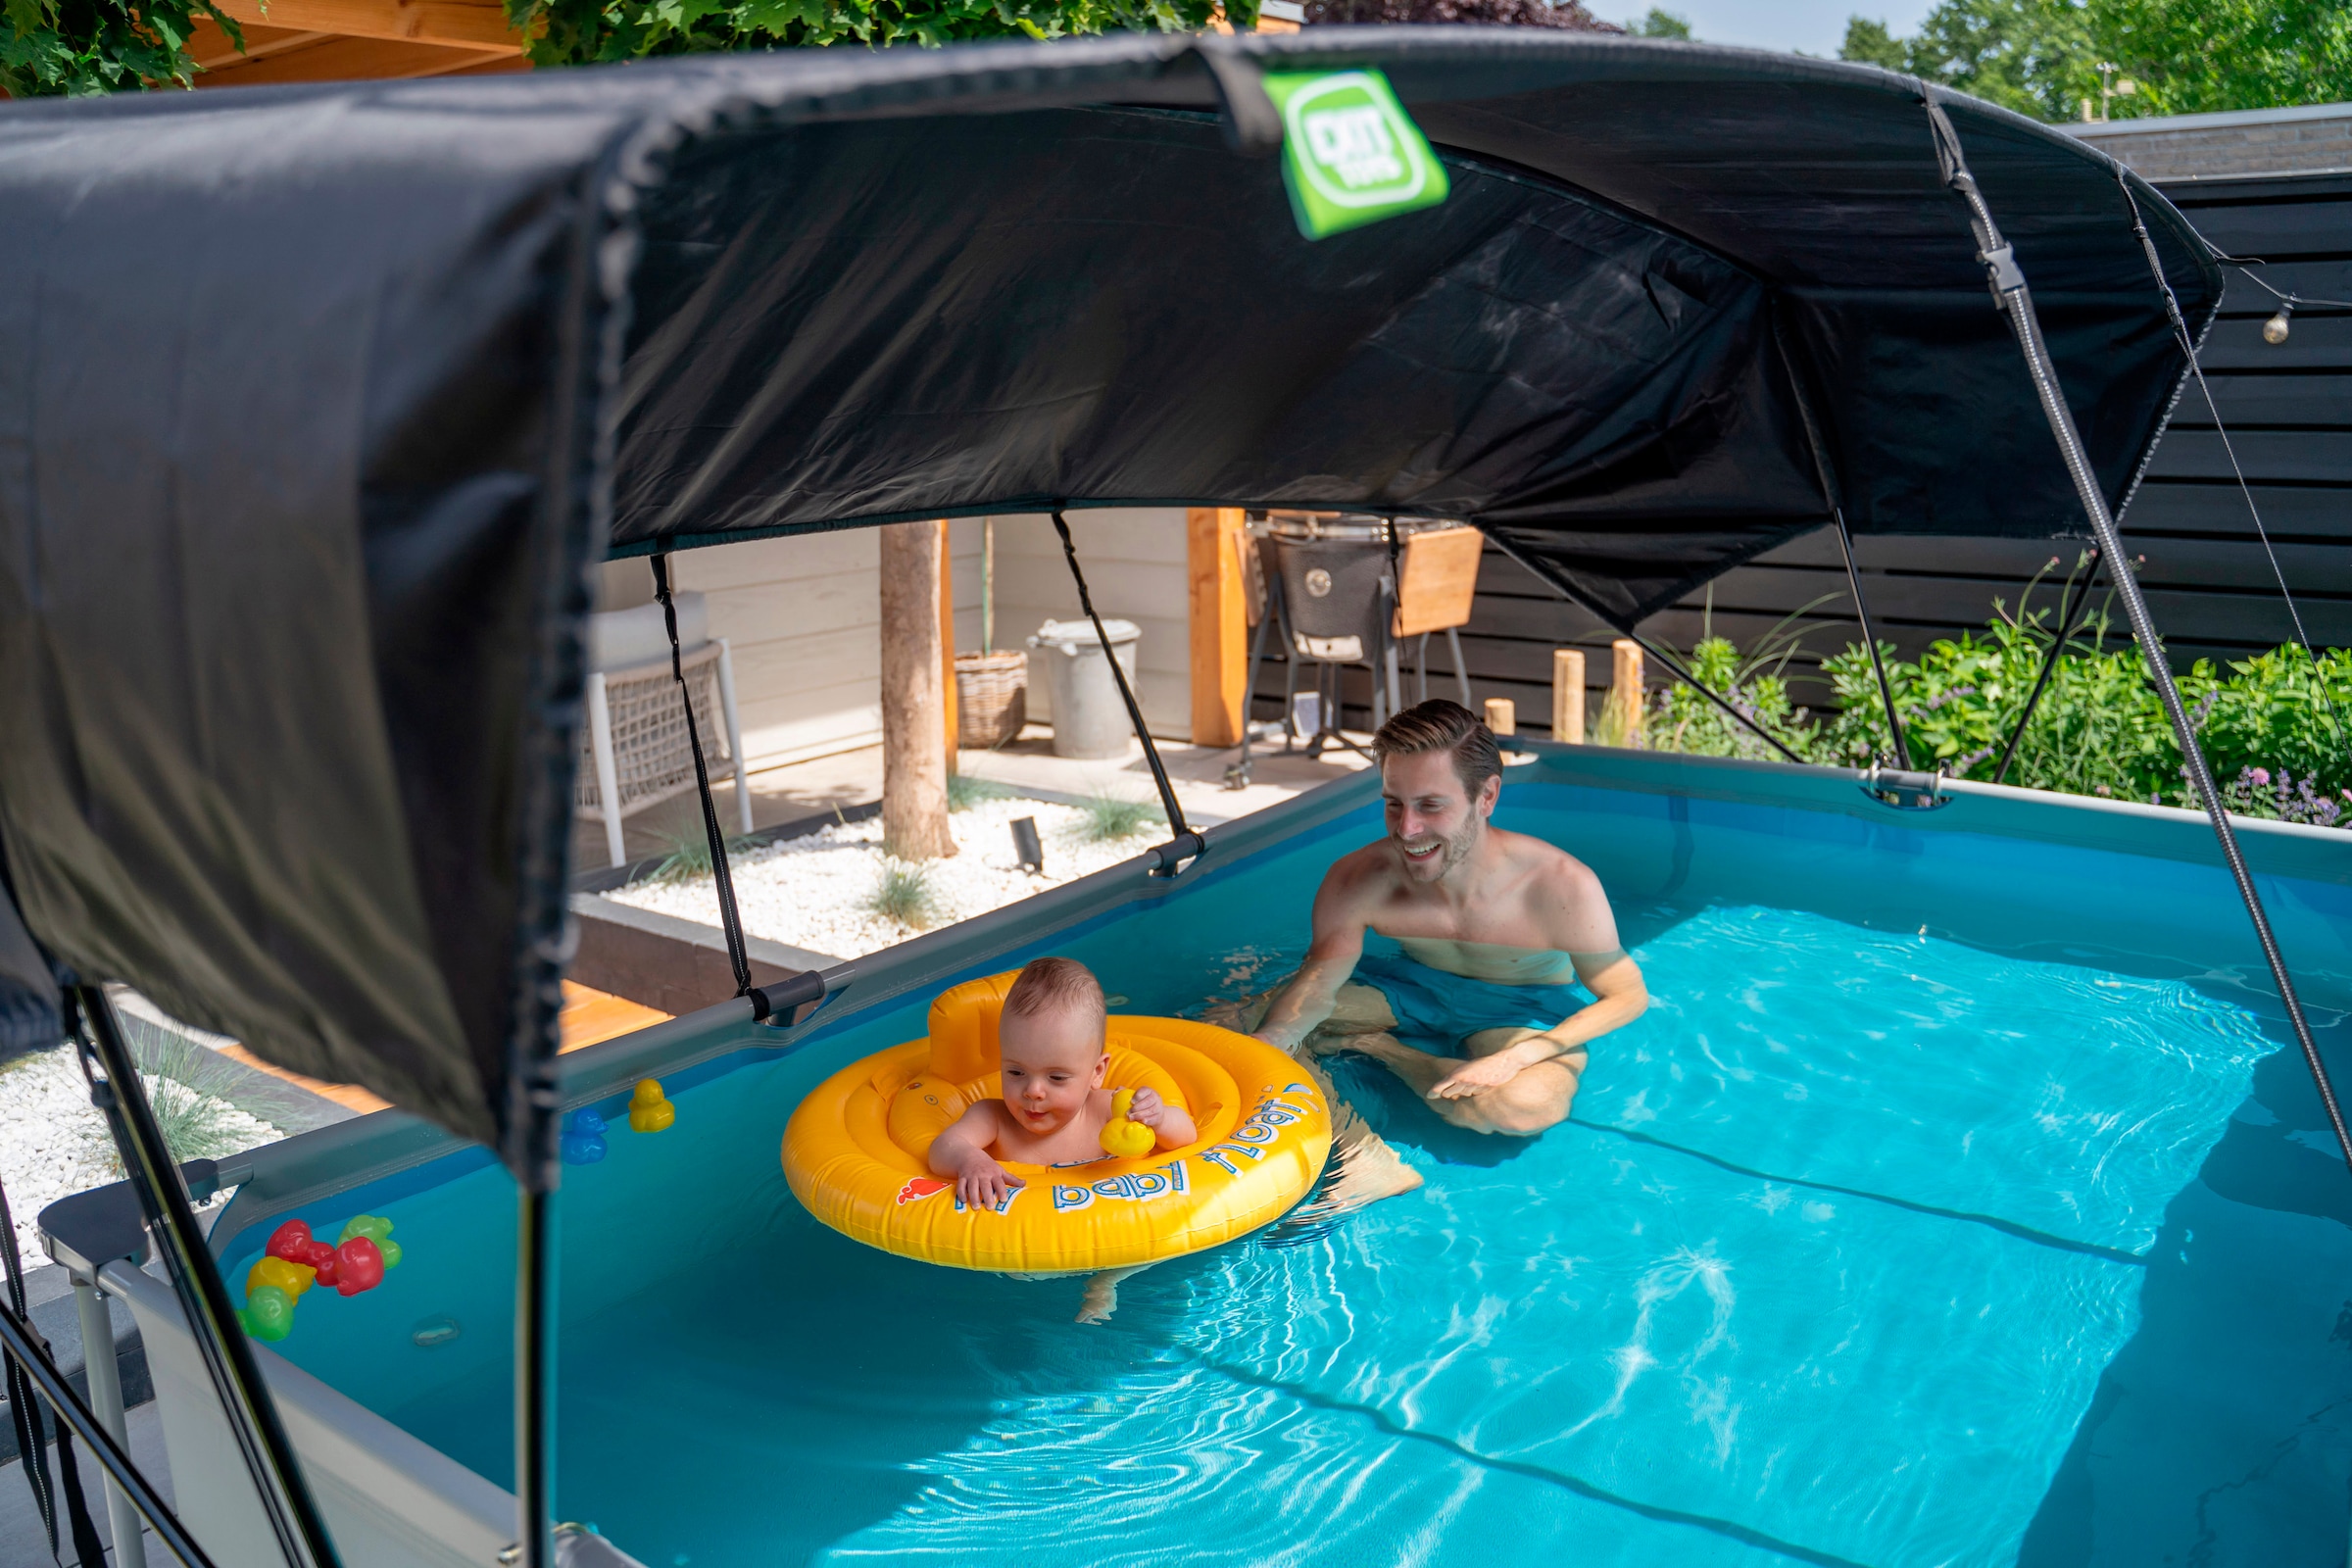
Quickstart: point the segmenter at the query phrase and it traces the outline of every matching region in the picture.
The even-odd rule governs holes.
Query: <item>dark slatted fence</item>
[[[2322,647],[2352,646],[2352,311],[2312,308],[2296,312],[2287,343],[2271,346],[2260,334],[2277,302],[2232,270],[2223,311],[2205,340],[2199,359],[2311,640]],[[2192,382],[2122,524],[2175,663],[2241,659],[2293,636],[2277,576],[2234,479],[2212,411]],[[1867,538],[1856,542],[1864,591],[1881,636],[1912,656],[1935,640],[1983,626],[1998,602],[2015,613],[2034,575],[2057,563],[2030,602],[2055,613],[2057,590],[2082,542]],[[2214,244],[2230,256],[2264,259],[2261,275],[2278,289],[2309,298],[2352,300],[2352,174],[2184,181],[2165,191]],[[1813,662],[1860,640],[1834,536],[1818,532],[1759,558],[1643,624],[1644,634],[1686,651],[1707,627],[1747,647],[1792,615],[1806,651],[1788,668],[1799,701],[1826,707],[1830,694]],[[1552,649],[1584,646],[1594,712],[1609,672],[1608,630],[1490,548],[1485,560],[1473,620],[1462,636],[1475,696],[1513,698],[1524,731],[1548,729]],[[1272,665],[1258,679],[1258,717],[1278,713],[1283,671]],[[1362,670],[1348,673],[1349,725],[1366,723],[1369,687]],[[1451,696],[1450,666],[1433,641],[1431,693]]]

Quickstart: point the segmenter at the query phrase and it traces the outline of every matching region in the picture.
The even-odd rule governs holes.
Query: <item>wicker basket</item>
[[[1026,685],[1027,654],[1022,650],[988,653],[960,652],[955,659],[957,710],[958,746],[965,749],[993,749],[1016,737],[1026,721]]]

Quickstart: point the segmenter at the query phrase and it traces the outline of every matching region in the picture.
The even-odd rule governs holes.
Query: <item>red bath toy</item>
[[[266,1249],[267,1254],[315,1268],[318,1284],[337,1287],[338,1251],[336,1248],[315,1240],[306,1222],[289,1218],[272,1233]],[[377,1253],[377,1278],[380,1279],[381,1259]]]
[[[335,1276],[331,1281],[340,1296],[350,1297],[372,1288],[383,1280],[385,1266],[383,1254],[373,1240],[359,1235],[343,1242],[339,1248],[332,1250],[336,1259]],[[330,1283],[323,1271],[320,1276],[321,1283]]]

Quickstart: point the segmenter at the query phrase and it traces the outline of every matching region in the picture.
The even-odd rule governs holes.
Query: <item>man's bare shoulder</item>
[[[1565,919],[1584,937],[1597,925],[1605,925],[1613,940],[1614,922],[1606,893],[1597,875],[1589,865],[1553,844],[1523,834],[1494,829],[1512,865],[1521,873],[1521,884],[1532,906],[1549,925]]]
[[[1323,895],[1349,898],[1360,896],[1376,897],[1386,893],[1396,880],[1396,855],[1388,841],[1382,839],[1341,857],[1328,868],[1322,884]]]

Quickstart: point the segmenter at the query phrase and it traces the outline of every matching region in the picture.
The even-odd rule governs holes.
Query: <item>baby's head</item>
[[[1102,986],[1084,965],[1066,957],[1036,958],[1022,969],[1004,1002],[999,1030],[1003,1100],[1026,1131],[1041,1136],[1062,1127],[1085,1103],[1088,1093],[1101,1084],[1108,1062],[1105,1045],[1106,1007]]]

